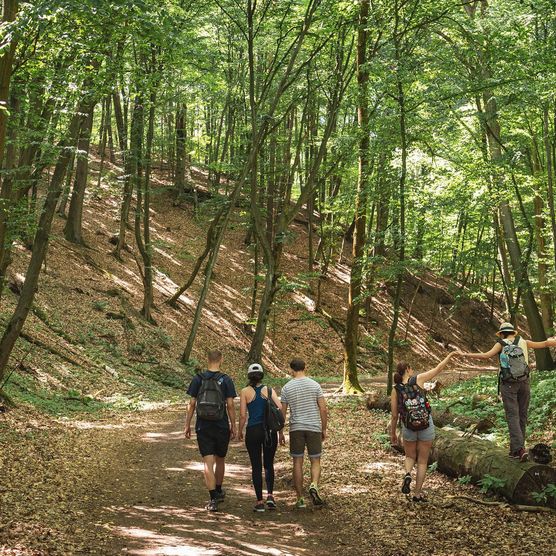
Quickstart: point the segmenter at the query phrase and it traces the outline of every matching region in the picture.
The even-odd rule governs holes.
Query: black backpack
[[[221,385],[217,382],[224,376],[222,373],[211,373],[213,376],[207,377],[201,374],[201,385],[197,396],[196,411],[198,419],[213,421],[220,421],[226,416],[226,405],[224,396]]]
[[[417,384],[416,377],[411,377],[407,384],[396,384],[396,388],[398,395],[398,407],[402,422],[407,429],[414,431],[419,431],[428,428],[431,409],[429,402],[427,400],[425,392]]]
[[[267,401],[264,414],[264,425],[266,430],[271,431],[279,431],[283,429],[285,422],[284,416],[280,408],[276,404],[272,398],[272,388],[267,385]]]

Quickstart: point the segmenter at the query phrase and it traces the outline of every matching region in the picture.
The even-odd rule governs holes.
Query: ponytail
[[[394,383],[396,384],[400,384],[403,382],[403,378],[405,374],[410,366],[407,362],[401,362],[397,364],[396,372],[394,375]]]
[[[257,372],[253,373],[253,372],[248,374],[248,386],[250,386],[254,388],[262,381],[263,377],[263,372]]]

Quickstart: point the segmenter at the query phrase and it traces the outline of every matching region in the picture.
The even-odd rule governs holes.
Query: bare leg
[[[404,464],[406,473],[412,474],[411,473],[415,464],[415,460],[417,459],[417,441],[408,441],[404,440],[405,462]]]
[[[321,470],[320,457],[312,457],[314,458],[310,458],[311,470],[311,483],[318,485],[320,478]]]
[[[204,470],[204,477],[207,489],[210,491],[216,489],[216,482],[214,469],[215,465],[215,455],[209,455],[204,457],[203,456]]]
[[[303,457],[293,457],[293,475],[294,485],[298,498],[302,497],[303,489]]]
[[[432,445],[432,441],[418,441],[417,446],[417,472],[416,483],[414,493],[415,496],[420,496],[422,487],[426,474],[428,465],[428,460]]]
[[[222,457],[215,456],[215,473],[214,471],[215,479],[215,485],[222,485],[224,477],[225,471],[225,458],[220,458]]]

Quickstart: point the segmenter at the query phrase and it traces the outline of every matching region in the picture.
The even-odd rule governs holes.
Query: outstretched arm
[[[416,380],[418,385],[422,388],[425,382],[428,382],[435,378],[446,366],[455,355],[458,355],[462,352],[454,351],[446,356],[436,367],[429,371],[418,374]]]
[[[550,338],[545,341],[539,342],[528,340],[526,340],[526,341],[528,348],[536,349],[540,349],[548,347],[556,347],[556,337],[551,337],[553,338]]]
[[[460,354],[464,357],[468,357],[469,358],[486,360],[500,353],[501,349],[501,344],[497,342],[488,352],[464,353]]]

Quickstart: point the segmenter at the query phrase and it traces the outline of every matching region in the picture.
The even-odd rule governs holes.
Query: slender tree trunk
[[[143,270],[142,274],[144,289],[144,294],[143,307],[141,312],[148,322],[155,323],[152,316],[153,298],[153,279],[152,256],[152,248],[150,236],[150,180],[152,165],[152,149],[153,145],[156,93],[152,92],[150,96],[150,103],[147,134],[145,153],[145,176],[142,184],[138,175],[138,195],[135,224],[135,233],[137,245],[143,261]],[[143,224],[143,235],[141,238],[141,219]],[[140,201],[142,197],[142,207]]]
[[[18,338],[31,308],[38,285],[41,268],[46,255],[51,227],[57,203],[61,190],[63,181],[74,145],[76,144],[82,120],[79,111],[73,117],[67,134],[67,138],[62,140],[59,145],[61,153],[50,182],[33,243],[31,259],[27,270],[25,279],[16,308],[6,327],[0,342],[0,383],[2,382],[11,353]]]
[[[8,113],[8,104],[10,96],[10,85],[12,73],[12,66],[14,58],[16,46],[16,42],[12,38],[7,48],[3,48],[3,52],[0,58],[0,168],[2,168],[7,129]],[[4,0],[2,12],[2,27],[5,27],[15,21],[18,9],[18,0]]]
[[[86,118],[82,127],[78,147],[77,160],[74,184],[68,211],[68,216],[64,230],[65,239],[70,242],[83,245],[82,222],[83,208],[88,177],[89,159],[89,153],[95,102],[93,101],[86,109]]]
[[[133,183],[132,174],[133,170],[132,163],[132,157],[128,150],[127,121],[127,108],[123,112],[120,99],[120,95],[116,92],[113,96],[114,113],[117,127],[124,168],[124,187],[122,201],[120,211],[119,230],[117,243],[113,253],[116,258],[121,260],[121,252],[126,244],[126,230],[129,225],[129,213],[133,192]]]
[[[547,182],[547,194],[552,232],[552,236],[554,251],[554,269],[556,272],[556,215],[554,195],[554,173],[553,146],[551,143],[549,129],[549,119],[548,106],[546,103],[543,109],[543,140],[545,151],[546,164]]]
[[[368,196],[370,161],[370,135],[368,97],[369,72],[367,62],[368,21],[370,5],[370,0],[361,0],[360,4],[358,36],[357,41],[357,71],[358,93],[357,103],[359,146],[359,159],[358,178],[355,203],[355,219],[352,248],[352,266],[350,276],[344,345],[344,365],[343,390],[346,394],[362,392],[357,373],[357,352],[359,340],[359,314],[361,305],[365,246],[366,216]]]
[[[396,287],[393,302],[393,317],[388,338],[388,352],[387,357],[388,363],[387,394],[390,395],[393,385],[395,339],[400,312],[402,287],[405,270],[403,266],[405,262],[405,194],[407,171],[408,141],[406,123],[406,107],[405,94],[401,71],[401,48],[399,42],[395,39],[397,101],[399,113],[399,128],[401,147],[401,164],[399,182],[399,227],[395,232],[395,245],[398,255],[398,263]],[[396,37],[399,27],[399,6],[396,0]]]

